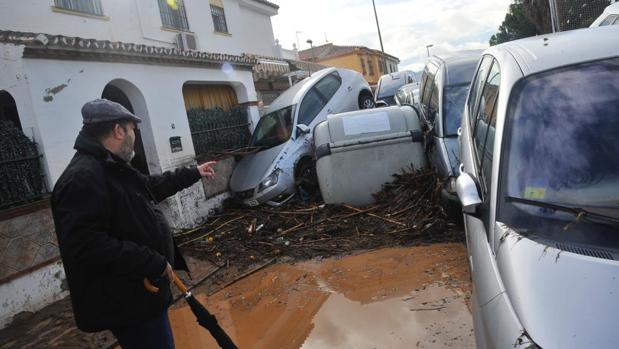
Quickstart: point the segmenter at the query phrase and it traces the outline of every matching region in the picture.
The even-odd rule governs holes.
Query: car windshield
[[[573,214],[557,210],[518,203],[504,198],[511,197],[586,209],[591,212],[612,217],[619,217],[619,88],[619,57],[559,69],[535,75],[519,82],[516,86],[510,102],[506,127],[506,142],[503,151],[504,162],[501,175],[503,200],[499,212],[499,218],[507,224],[530,230],[547,238],[606,247],[619,248],[619,237],[616,226],[611,227],[606,224],[582,221],[569,226],[570,233],[565,232],[567,226],[576,219]]]
[[[263,116],[259,121],[250,141],[250,146],[268,148],[274,147],[283,143],[290,139],[292,132],[293,106],[290,106],[271,112]]]
[[[467,83],[454,86],[447,86],[444,90],[443,106],[444,120],[444,133],[446,137],[457,136],[457,131],[461,124],[461,119],[468,90],[469,84]]]

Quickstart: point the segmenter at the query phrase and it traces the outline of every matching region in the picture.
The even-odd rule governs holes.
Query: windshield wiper
[[[592,212],[583,208],[567,206],[557,204],[534,200],[515,197],[510,196],[506,196],[506,201],[511,202],[518,203],[561,211],[571,213],[573,213],[576,217],[574,221],[567,224],[562,230],[568,230],[572,224],[587,219],[595,222],[601,220],[615,225],[619,225],[619,218],[598,213]]]

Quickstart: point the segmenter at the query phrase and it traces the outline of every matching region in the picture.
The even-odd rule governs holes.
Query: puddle
[[[465,302],[470,289],[465,247],[460,244],[439,244],[423,247],[384,249],[349,257],[300,263],[293,265],[275,265],[238,282],[207,299],[201,295],[195,295],[217,318],[220,324],[240,348],[289,348],[293,349],[332,348],[473,348],[472,319]],[[188,306],[170,310],[170,316],[177,348],[218,348],[208,332],[199,326]]]
[[[330,296],[314,319],[314,328],[301,348],[305,349],[324,348],[427,348],[474,348],[474,341],[471,331],[471,315],[463,300],[454,292],[438,286],[432,286],[415,293],[415,298],[394,299],[363,305],[358,302],[351,301],[341,294],[334,294]]]

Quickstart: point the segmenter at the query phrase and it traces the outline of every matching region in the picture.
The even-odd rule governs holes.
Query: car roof
[[[591,24],[591,27],[596,27],[610,15],[615,14],[619,14],[619,2],[615,2],[615,3],[610,5],[606,7],[602,14]]]
[[[513,41],[494,46],[484,52],[499,58],[506,52],[514,58],[525,76],[558,67],[571,65],[584,62],[619,56],[619,48],[617,44],[619,36],[619,26],[603,26],[605,27],[587,28],[552,34],[537,36]]]
[[[267,113],[281,109],[297,103],[305,91],[311,87],[316,81],[338,69],[331,67],[317,71],[310,76],[297,83],[286,90],[271,103],[268,108]]]
[[[446,77],[444,81],[444,85],[455,85],[467,83],[471,81],[478,62],[484,50],[463,50],[461,51],[454,51],[441,54],[432,55],[429,59],[426,65],[431,63],[437,66],[437,67],[442,65],[446,67]]]

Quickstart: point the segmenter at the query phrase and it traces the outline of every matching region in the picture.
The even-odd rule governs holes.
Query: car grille
[[[249,190],[238,192],[235,193],[235,197],[242,200],[247,199],[252,197],[254,193],[254,189],[251,189]]]

